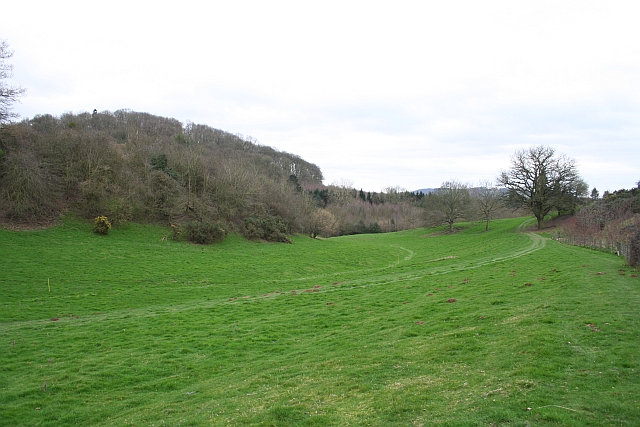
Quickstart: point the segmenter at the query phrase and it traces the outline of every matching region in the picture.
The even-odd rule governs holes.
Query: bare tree
[[[468,215],[468,210],[470,203],[469,186],[455,180],[444,182],[439,189],[435,191],[435,202],[436,211],[440,218],[441,222],[448,224],[450,232],[453,230],[453,225],[455,221]]]
[[[337,223],[336,219],[332,213],[324,209],[316,209],[311,215],[309,222],[309,233],[312,238],[314,238],[320,235],[324,237],[329,237],[337,232]]]
[[[4,40],[0,40],[0,125],[9,122],[11,118],[19,117],[18,115],[11,111],[11,106],[25,93],[25,89],[18,86],[13,86],[7,84],[1,81],[12,77],[13,66],[5,61],[13,56],[13,52],[9,47],[8,43]]]
[[[490,221],[495,218],[495,214],[500,208],[502,204],[502,193],[500,189],[495,187],[491,181],[482,181],[479,186],[474,192],[476,206],[482,218],[486,222],[485,230],[488,231]]]
[[[579,176],[574,160],[563,155],[556,156],[553,148],[546,146],[539,146],[517,151],[511,159],[511,168],[507,171],[502,171],[497,180],[498,184],[507,189],[507,203],[514,208],[526,208],[537,218],[538,229],[541,229],[544,218],[553,209],[563,209],[567,203],[583,195],[577,193],[586,192],[586,186]]]

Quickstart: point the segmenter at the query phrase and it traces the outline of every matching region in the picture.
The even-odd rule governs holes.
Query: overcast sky
[[[546,144],[575,159],[584,181],[601,191],[633,187],[640,178],[640,9],[636,1],[413,1],[409,2],[341,1],[199,1],[159,2],[127,1],[14,1],[3,4],[0,36],[15,50],[13,83],[27,88],[27,95],[14,108],[23,118],[41,114],[129,109],[199,123],[255,138],[262,144],[298,155],[322,168],[326,183],[347,182],[371,192],[396,185],[409,190],[439,186],[443,181],[454,179],[472,184],[495,179],[517,149]]]

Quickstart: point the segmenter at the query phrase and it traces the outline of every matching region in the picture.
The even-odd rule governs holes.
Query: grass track
[[[72,221],[45,231],[19,233],[0,230],[0,306],[0,425],[337,425],[578,425],[639,425],[640,409],[636,397],[640,388],[640,326],[636,317],[640,294],[638,274],[612,255],[556,244],[535,233],[523,232],[523,219],[496,221],[488,234],[475,224],[452,236],[425,229],[382,235],[359,235],[319,241],[300,237],[291,245],[249,243],[233,237],[218,246],[203,247],[162,240],[167,230],[132,224],[105,237],[90,234],[90,225]]]

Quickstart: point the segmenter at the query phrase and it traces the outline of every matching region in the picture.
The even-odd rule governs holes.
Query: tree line
[[[43,224],[53,221],[65,212],[89,219],[105,215],[116,228],[127,221],[162,223],[173,228],[175,237],[206,243],[221,238],[230,230],[239,232],[249,238],[287,242],[289,234],[298,233],[328,237],[337,235],[397,231],[423,225],[425,196],[392,186],[380,192],[357,190],[346,183],[324,186],[321,168],[294,155],[259,144],[255,139],[194,123],[183,124],[177,120],[129,110],[94,112],[66,113],[58,117],[47,114],[4,125],[0,128],[0,218],[4,223],[23,224]]]
[[[398,187],[388,187],[379,192],[357,190],[349,181],[323,186],[323,176],[319,167],[297,156],[262,145],[252,138],[201,125],[129,110],[66,113],[58,117],[46,114],[4,125],[0,130],[0,216],[6,222],[22,223],[50,221],[67,211],[88,219],[105,214],[116,226],[128,221],[157,222],[173,226],[174,235],[203,243],[225,237],[221,231],[235,230],[250,238],[286,242],[291,233],[304,233],[314,237],[398,231],[423,226],[447,225],[450,232],[457,221],[484,221],[486,230],[494,218],[532,213],[541,221],[552,209],[562,212],[574,212],[586,188],[570,160],[563,157],[557,160],[551,147],[537,147],[515,154],[510,170],[499,175],[496,185],[487,181],[474,186],[451,179],[429,194],[417,193]]]

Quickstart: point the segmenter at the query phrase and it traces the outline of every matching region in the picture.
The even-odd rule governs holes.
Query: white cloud
[[[640,157],[636,148],[640,135],[640,27],[636,24],[635,2],[570,1],[566,2],[397,2],[392,5],[367,2],[212,2],[206,5],[188,0],[168,7],[149,2],[52,2],[34,5],[19,1],[2,7],[8,17],[1,34],[14,48],[15,79],[29,90],[16,110],[23,115],[128,108],[200,123],[257,138],[260,142],[298,155],[321,166],[328,182],[343,178],[351,179],[357,187],[375,190],[395,184],[410,189],[437,185],[451,177],[472,183],[491,178],[508,165],[513,150],[546,143],[577,159],[586,180],[603,191],[629,187],[640,179]]]

